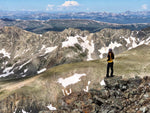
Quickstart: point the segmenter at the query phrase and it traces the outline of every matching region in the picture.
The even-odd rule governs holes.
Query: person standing
[[[111,72],[110,77],[113,77],[113,63],[114,65],[113,61],[114,57],[114,53],[113,53],[112,49],[109,49],[107,57],[107,63],[108,61],[107,68],[107,72],[106,77],[109,77],[109,69],[111,69]]]

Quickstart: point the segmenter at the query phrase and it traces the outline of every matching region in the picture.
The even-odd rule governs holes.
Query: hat
[[[112,49],[110,47],[109,52],[112,52]]]

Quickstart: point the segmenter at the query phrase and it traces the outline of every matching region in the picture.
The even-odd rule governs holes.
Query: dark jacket
[[[107,59],[108,63],[112,63],[114,58],[114,53],[112,52],[108,52],[108,54]]]

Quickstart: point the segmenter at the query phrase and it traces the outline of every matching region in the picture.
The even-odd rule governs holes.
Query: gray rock
[[[140,108],[140,111],[142,111],[142,113],[147,113],[148,109],[147,107],[144,107]]]

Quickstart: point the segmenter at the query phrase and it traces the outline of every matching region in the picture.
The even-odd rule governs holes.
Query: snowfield
[[[112,42],[110,43],[108,47],[102,47],[101,49],[97,50],[101,53],[99,57],[102,59],[104,54],[107,54],[109,49],[109,48],[114,49],[114,48],[122,46],[122,44],[120,44],[115,41],[114,43]]]
[[[92,39],[91,42],[87,39],[87,36],[83,37],[76,35],[78,36],[72,37],[73,36],[67,37],[67,40],[63,42],[62,43],[62,48],[67,47],[72,47],[76,44],[79,44],[83,49],[84,52],[87,48],[88,52],[87,61],[93,60],[92,55],[93,51],[94,53],[95,47],[94,42]],[[79,42],[78,39],[79,37],[82,41],[83,42]]]
[[[82,80],[80,78],[84,76],[86,76],[86,74],[79,74],[75,73],[73,76],[63,79],[64,78],[59,78],[57,82],[59,83],[65,88],[70,85],[73,84],[75,84],[79,82],[80,81]]]

